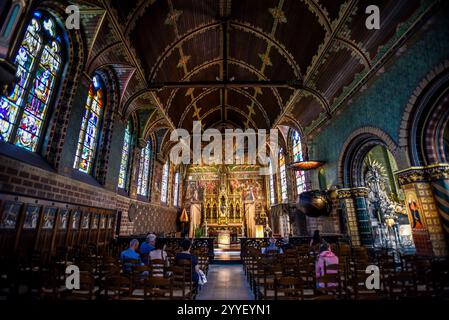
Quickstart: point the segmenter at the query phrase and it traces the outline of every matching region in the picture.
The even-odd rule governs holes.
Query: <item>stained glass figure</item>
[[[300,135],[298,131],[293,131],[292,138],[293,157],[295,162],[303,161],[304,160],[302,148],[302,144]],[[306,187],[305,180],[304,171],[297,171],[295,172],[296,180],[296,187],[297,195],[301,194],[302,192],[306,191]]]
[[[169,171],[169,167],[168,162],[166,162],[163,168],[162,180],[161,193],[161,202],[163,203],[167,203],[168,184]]]
[[[152,148],[150,139],[147,143],[146,147],[141,150],[138,179],[138,186],[137,193],[142,196],[147,197],[149,194],[148,190],[149,184],[149,180]]]
[[[287,185],[286,172],[286,168],[285,157],[283,149],[281,148],[279,152],[279,158],[280,178],[280,182],[281,198],[283,203],[284,203],[288,202]]]
[[[270,195],[270,202],[273,206],[274,205],[276,200],[275,195],[275,191],[274,174],[272,164],[270,159],[269,163],[269,167],[270,175],[269,179]]]
[[[179,207],[179,198],[180,180],[180,176],[179,172],[176,172],[174,180],[174,206]]]
[[[16,56],[15,63],[18,69],[16,74],[17,80],[10,94],[0,98],[0,141],[9,142],[34,153],[38,147],[48,112],[49,104],[54,93],[56,84],[62,70],[62,46],[60,33],[53,18],[36,11],[28,26],[25,34]]]
[[[122,152],[122,156],[120,169],[119,176],[118,187],[122,189],[126,189],[128,181],[129,167],[129,161],[131,156],[130,151],[131,153],[131,145],[132,141],[131,130],[131,123],[129,120],[127,127],[125,131],[124,139],[124,143]]]
[[[85,113],[82,121],[77,150],[74,164],[74,168],[86,174],[90,174],[95,160],[96,149],[98,142],[100,125],[104,110],[103,101],[103,85],[99,76],[95,75],[89,88],[87,101],[85,107]]]

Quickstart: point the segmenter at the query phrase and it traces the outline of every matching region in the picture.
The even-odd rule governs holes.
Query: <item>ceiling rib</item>
[[[316,69],[320,66],[321,62],[327,54],[333,43],[336,39],[341,29],[345,24],[353,8],[356,4],[358,0],[351,0],[347,5],[347,7],[331,34],[326,40],[324,47],[315,63],[312,67],[310,71],[305,77],[304,84],[308,85],[307,84],[310,80],[311,76],[315,73]],[[298,98],[302,91],[297,90],[291,98],[289,102],[284,109],[277,118],[273,126],[274,128],[278,126],[281,122],[283,117],[288,114],[295,104]],[[330,117],[330,114],[327,110],[327,116]]]
[[[128,56],[132,61],[132,62],[137,69],[137,71],[144,82],[145,86],[148,86],[143,69],[138,60],[130,48],[130,45],[127,40],[121,28],[120,27],[116,17],[112,12],[112,9],[109,1],[105,0],[101,0],[101,3],[106,10],[107,14],[116,33],[118,34]],[[166,113],[158,98],[155,93],[151,92],[152,98],[156,105],[158,110],[165,119],[167,123],[173,130],[176,129],[172,122],[170,118]]]

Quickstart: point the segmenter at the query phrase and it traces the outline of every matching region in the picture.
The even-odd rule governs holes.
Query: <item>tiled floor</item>
[[[254,297],[249,287],[245,277],[242,265],[209,265],[208,282],[202,289],[197,297],[197,300],[254,300]]]

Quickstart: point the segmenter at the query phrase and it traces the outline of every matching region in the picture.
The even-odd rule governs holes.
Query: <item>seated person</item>
[[[184,239],[181,244],[182,250],[181,252],[177,253],[175,257],[175,261],[176,263],[180,260],[189,260],[191,261],[192,269],[192,281],[196,284],[197,284],[199,280],[199,276],[198,274],[199,270],[198,259],[196,256],[191,254],[190,251],[192,243],[189,239]]]
[[[146,241],[142,243],[139,250],[142,258],[142,260],[146,262],[148,259],[148,255],[151,251],[155,249],[156,235],[152,234],[148,234],[146,238]]]
[[[310,254],[314,256],[317,256],[319,253],[320,246],[322,245],[323,241],[323,240],[320,234],[319,230],[315,230],[312,238],[310,242]]]
[[[326,266],[337,265],[339,264],[339,259],[331,250],[330,244],[324,242],[320,247],[320,253],[316,262],[315,266],[316,278],[322,277],[326,274],[335,274],[339,272],[336,270],[326,270]],[[325,287],[324,283],[318,283],[316,287],[321,288]],[[328,287],[337,286],[337,283],[328,283],[327,285]]]
[[[134,239],[130,241],[129,248],[121,252],[120,259],[126,272],[131,272],[133,267],[136,266],[142,266],[143,264],[141,260],[141,258],[139,254],[136,250],[137,250],[139,246],[139,241],[136,239]]]
[[[281,247],[276,246],[276,240],[274,237],[270,237],[269,241],[269,245],[261,250],[262,254],[279,253],[281,253],[282,255],[283,251]]]
[[[285,253],[285,250],[292,249],[294,249],[293,245],[290,242],[290,240],[288,236],[285,236],[283,239],[282,249]]]
[[[158,238],[157,239],[155,245],[155,250],[152,250],[149,254],[148,260],[148,264],[152,266],[152,276],[155,277],[163,277],[164,275],[165,268],[169,266],[169,262],[167,258],[167,254],[165,250],[165,243],[164,239]],[[164,264],[158,264],[152,263],[152,261],[156,261],[157,260],[162,260]]]

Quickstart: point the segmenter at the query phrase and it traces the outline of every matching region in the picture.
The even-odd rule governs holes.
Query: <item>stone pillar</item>
[[[345,227],[351,240],[351,244],[354,246],[361,246],[361,241],[357,219],[357,214],[355,205],[351,190],[352,189],[342,189],[337,191],[338,197],[340,201],[340,205],[342,210],[344,214],[344,220]]]
[[[449,247],[449,181],[449,165],[445,164],[430,168],[430,178],[436,204],[440,217],[442,228],[446,238],[446,243]]]
[[[357,222],[360,236],[361,244],[367,247],[373,247],[374,244],[373,235],[368,207],[368,188],[353,188],[352,191],[356,213],[357,218]]]
[[[360,246],[373,247],[373,237],[367,202],[368,190],[365,188],[354,188],[352,189],[342,189],[337,191],[338,197],[340,200],[340,204],[343,210],[346,215],[344,221],[346,225],[346,229],[353,245],[356,246]]]
[[[405,194],[407,212],[412,230],[413,238],[418,255],[443,257],[448,255],[447,244],[445,240],[445,235],[443,229],[443,221],[442,214],[444,215],[445,198],[447,197],[447,189],[443,186],[447,185],[444,172],[448,173],[447,166],[436,165],[438,166],[421,167],[417,167],[404,170],[397,173],[399,183]]]
[[[131,159],[132,163],[131,165],[130,184],[129,197],[132,199],[137,199],[137,193],[138,177],[140,165],[140,161],[141,151],[142,149],[141,144],[137,144],[133,149]]]

